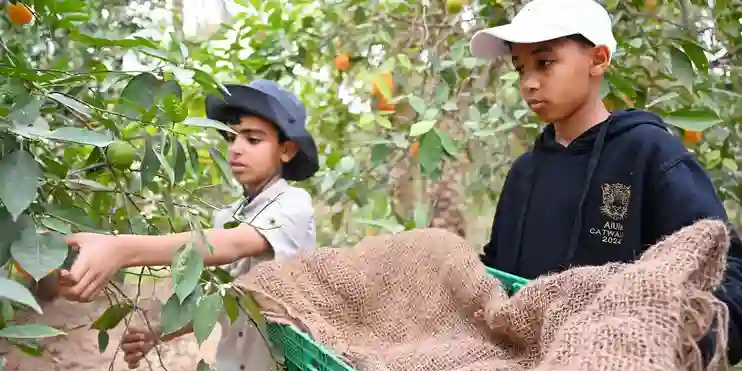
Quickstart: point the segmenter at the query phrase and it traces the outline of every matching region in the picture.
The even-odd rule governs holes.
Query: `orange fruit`
[[[382,96],[381,89],[380,91],[379,85],[382,84],[386,86],[392,92],[393,84],[393,77],[391,72],[383,72],[377,76],[374,80],[372,84],[372,93],[378,96]]]
[[[386,98],[382,96],[381,95],[378,99],[378,108],[382,111],[395,111],[395,105],[393,104],[387,103]]]
[[[29,273],[22,269],[18,263],[16,262],[14,262],[14,266],[18,272],[22,274],[25,277],[30,280],[33,280],[33,278]]]
[[[23,3],[18,2],[17,4],[8,3],[7,8],[7,12],[8,16],[12,23],[20,25],[24,25],[30,23],[33,17],[33,15],[29,8]]]
[[[350,56],[346,53],[337,56],[334,61],[335,63],[336,68],[341,71],[346,71],[349,69],[350,65]]]
[[[685,130],[683,133],[683,138],[686,143],[695,144],[699,143],[702,139],[703,137],[703,133],[698,131]]]
[[[412,157],[416,156],[419,151],[419,144],[417,143],[412,143],[410,146],[410,150],[409,152],[411,157]]]
[[[654,12],[657,8],[659,4],[659,0],[644,0],[643,5],[643,11],[646,12]]]

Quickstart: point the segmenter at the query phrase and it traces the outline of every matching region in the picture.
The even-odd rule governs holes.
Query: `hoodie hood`
[[[556,142],[555,131],[553,124],[548,125],[536,140],[533,152],[533,160],[529,169],[525,169],[525,184],[528,188],[522,208],[519,212],[516,232],[517,240],[517,261],[521,259],[523,231],[528,212],[535,177],[538,173],[545,157],[559,153],[564,153],[574,155],[582,155],[588,152],[590,153],[582,189],[580,194],[576,217],[569,236],[569,246],[564,261],[564,266],[568,266],[573,259],[579,245],[579,239],[583,222],[583,210],[586,198],[592,184],[593,175],[600,162],[601,155],[605,146],[612,141],[642,125],[653,125],[668,130],[660,116],[650,112],[631,109],[613,112],[606,120],[594,126],[575,139],[566,147]]]
[[[651,112],[632,109],[617,111],[613,113],[603,122],[596,125],[585,132],[574,140],[566,147],[556,141],[556,136],[555,129],[553,124],[548,125],[535,141],[534,151],[544,151],[559,150],[574,153],[581,153],[592,150],[593,148],[602,146],[604,143],[624,134],[641,125],[654,125],[666,130],[666,126],[659,116]],[[601,129],[605,130],[601,139]]]

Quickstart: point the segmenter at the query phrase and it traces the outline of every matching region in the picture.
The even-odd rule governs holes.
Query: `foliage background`
[[[220,84],[272,78],[297,93],[309,109],[309,126],[320,146],[321,172],[302,184],[317,202],[319,243],[329,247],[348,247],[368,235],[431,225],[453,229],[480,247],[486,240],[498,193],[511,161],[527,150],[542,127],[517,93],[517,76],[506,62],[473,59],[467,45],[473,31],[506,22],[523,3],[517,0],[488,0],[466,3],[461,11],[441,0],[220,1],[26,0],[35,17],[29,25],[13,25],[5,14],[0,19],[0,97],[0,263],[4,279],[0,277],[0,337],[32,355],[42,352],[43,339],[62,335],[60,331],[42,324],[23,324],[16,321],[18,311],[42,309],[34,296],[51,272],[71,260],[61,236],[77,231],[158,234],[209,227],[212,212],[240,195],[224,160],[225,146],[214,129],[218,124],[202,119],[204,94],[220,92]],[[606,104],[615,109],[630,107],[649,109],[664,116],[708,170],[733,222],[741,223],[740,145],[742,4],[731,0],[605,0],[604,4],[613,15],[620,49],[603,88]],[[154,276],[173,276],[174,293],[162,308],[163,323],[175,330],[200,314],[234,307],[229,281],[218,268],[204,270],[198,252],[186,245],[170,268],[125,271],[106,293],[111,306],[92,326],[103,350],[109,343],[108,331],[137,317],[139,292],[126,296],[121,282],[140,284]],[[130,169],[116,169],[106,155],[106,146],[120,140],[134,145],[137,159]],[[212,332],[216,316],[197,316],[199,344]],[[339,71],[334,58],[348,54],[351,68]],[[15,262],[35,280],[19,276]],[[391,73],[393,85],[384,85],[384,73]],[[700,141],[686,134],[701,131]]]

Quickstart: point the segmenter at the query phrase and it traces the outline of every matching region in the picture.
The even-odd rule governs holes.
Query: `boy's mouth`
[[[241,171],[239,172],[246,170],[247,168],[248,167],[243,164],[238,162],[234,162],[230,161],[229,164],[230,168],[234,171]]]
[[[536,99],[530,99],[526,100],[526,102],[531,109],[535,111],[536,111],[544,107],[546,103],[545,101]]]

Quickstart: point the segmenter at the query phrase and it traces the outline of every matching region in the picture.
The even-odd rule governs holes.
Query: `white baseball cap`
[[[482,30],[475,33],[471,40],[470,49],[473,56],[483,58],[492,58],[511,55],[507,43],[537,43],[577,34],[581,35],[597,46],[603,45],[608,48],[611,56],[616,52],[617,44],[612,31],[612,23],[609,15],[605,8],[594,0],[533,0],[524,6],[516,15],[509,24]]]

